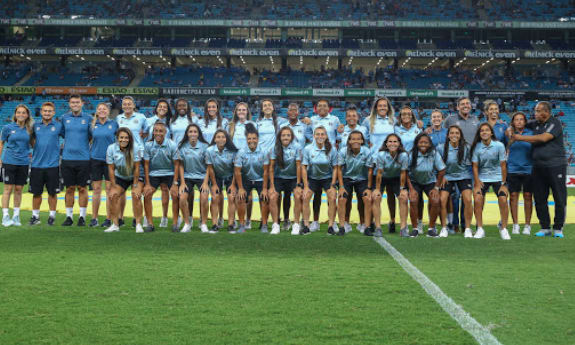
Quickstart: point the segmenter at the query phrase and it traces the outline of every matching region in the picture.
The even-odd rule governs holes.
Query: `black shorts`
[[[189,193],[193,192],[195,185],[198,189],[198,190],[200,189],[203,183],[203,179],[190,179],[186,178],[185,181],[188,192]]]
[[[29,165],[22,165],[2,164],[2,177],[5,185],[15,185],[22,186],[26,184],[28,179]]]
[[[308,183],[309,189],[315,193],[321,193],[322,189],[327,192],[327,190],[331,188],[331,184],[332,178],[331,178],[319,180],[313,179],[308,179]]]
[[[251,192],[255,189],[259,197],[261,194],[261,192],[263,188],[263,181],[251,181],[246,179],[242,181],[243,183],[244,190],[245,190],[248,197],[251,196]]]
[[[399,197],[400,191],[400,177],[393,177],[391,178],[382,178],[381,187],[381,193],[383,194],[387,187],[389,186],[391,189],[393,194],[397,197]]]
[[[105,161],[97,160],[92,159],[90,162],[91,172],[90,170],[91,181],[100,181],[104,180],[109,181],[109,174],[108,165]]]
[[[115,176],[115,181],[117,185],[124,189],[125,192],[132,184],[133,182],[133,180],[128,180],[121,178],[120,178],[117,176]]]
[[[533,193],[533,183],[532,176],[527,174],[508,174],[507,177],[508,188],[510,193],[518,193],[522,191],[525,193]]]
[[[296,187],[297,183],[297,179],[290,179],[274,178],[274,186],[275,190],[279,193],[284,192],[286,196],[292,195],[291,194]]]
[[[347,199],[350,200],[352,199],[354,189],[358,200],[358,201],[362,199],[364,191],[368,189],[367,186],[367,180],[365,180],[355,181],[350,179],[344,178],[343,181],[345,191],[347,194]]]
[[[225,186],[226,193],[232,185],[233,176],[232,178],[231,176],[225,179],[224,179],[216,177],[216,183],[221,192],[222,191],[224,186]]]
[[[150,185],[155,189],[156,189],[162,184],[166,184],[170,189],[173,183],[174,175],[168,175],[166,176],[149,176]]]
[[[449,180],[441,190],[443,191],[447,191],[450,195],[452,195],[456,193],[456,186],[460,193],[464,191],[465,190],[472,190],[472,180],[470,179],[463,179],[465,180],[450,181]]]
[[[433,190],[435,186],[435,182],[427,184],[420,184],[412,180],[411,179],[411,183],[413,187],[417,192],[420,196],[424,191],[426,195],[429,196],[429,193]]]
[[[483,182],[483,187],[481,190],[482,195],[485,195],[489,190],[491,186],[492,188],[494,193],[498,196],[505,196],[503,195],[499,195],[499,191],[502,185],[502,182]]]
[[[57,195],[60,191],[60,183],[59,176],[60,174],[59,167],[55,167],[51,168],[31,168],[30,173],[30,179],[29,192],[36,196],[42,195],[44,190],[44,185],[47,190],[49,195]]]
[[[64,182],[65,187],[78,186],[83,187],[91,183],[90,170],[90,161],[63,160],[62,159],[61,167],[61,171]]]

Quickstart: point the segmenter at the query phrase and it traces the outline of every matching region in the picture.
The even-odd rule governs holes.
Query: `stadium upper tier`
[[[64,0],[54,0],[50,1],[34,0],[27,1],[3,0],[0,17],[31,18],[47,15],[57,17],[83,16],[89,18],[155,18],[232,19],[257,19],[338,20],[502,20],[555,21],[562,17],[570,17],[575,15],[575,9],[572,0],[543,1],[539,0],[521,0],[517,1],[505,0],[462,1],[452,0],[405,0],[401,1],[383,0],[315,0],[311,1],[269,0],[223,0],[214,2],[203,0],[173,0],[169,1],[141,0],[137,1],[127,0],[108,1],[98,0],[79,2]]]

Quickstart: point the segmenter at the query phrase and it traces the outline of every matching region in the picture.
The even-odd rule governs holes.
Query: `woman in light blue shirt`
[[[505,240],[510,240],[509,234],[506,228],[508,220],[508,206],[507,201],[509,193],[507,187],[506,181],[507,177],[507,170],[505,146],[501,142],[497,141],[494,131],[490,124],[486,123],[482,123],[477,130],[471,149],[471,153],[474,179],[474,210],[477,226],[477,230],[473,238],[482,238],[486,236],[483,227],[482,213],[484,204],[484,197],[491,187],[498,198],[501,220],[500,230],[499,228],[501,238]]]
[[[204,116],[202,120],[200,120],[199,124],[203,134],[206,141],[211,142],[213,136],[217,129],[222,129],[226,128],[228,124],[228,120],[222,117],[220,110],[220,106],[217,100],[212,98],[207,100],[204,107]]]
[[[394,128],[394,132],[401,138],[404,148],[408,153],[412,150],[415,137],[421,132],[417,125],[417,120],[415,115],[412,109],[407,106],[403,106],[399,112],[398,124]]]
[[[328,138],[327,132],[324,127],[320,126],[315,128],[314,133],[314,142],[304,148],[302,163],[302,180],[304,185],[303,200],[303,210],[304,226],[300,233],[306,234],[310,232],[309,225],[310,208],[309,205],[311,199],[314,194],[319,193],[323,190],[327,193],[328,201],[328,211],[329,221],[328,234],[335,235],[334,225],[337,208],[336,202],[337,193],[336,189],[337,175],[337,150],[333,147]]]
[[[189,124],[198,123],[198,117],[192,113],[191,107],[188,102],[184,99],[178,99],[175,104],[175,115],[171,119],[169,123],[169,127],[172,139],[175,143],[179,143],[182,139]]]
[[[377,153],[379,151],[388,135],[394,133],[394,127],[396,122],[394,109],[391,103],[387,97],[379,98],[373,103],[370,116],[363,121],[362,125],[369,130],[369,145],[373,153]]]
[[[256,125],[259,135],[259,141],[258,145],[263,150],[269,154],[272,150],[274,146],[277,132],[284,126],[288,125],[288,121],[282,117],[277,117],[274,105],[272,101],[268,99],[263,99],[260,104],[260,112],[258,120],[256,121]]]
[[[240,102],[236,104],[233,113],[232,121],[228,123],[226,129],[228,133],[232,139],[234,144],[236,148],[241,149],[247,146],[247,142],[246,138],[245,129],[246,124],[250,123],[254,124],[251,120],[252,116],[248,104],[244,102]]]
[[[119,222],[121,211],[120,205],[122,200],[125,200],[125,192],[132,185],[132,198],[133,210],[136,221],[136,233],[143,233],[144,231],[141,223],[142,219],[142,204],[140,199],[142,195],[143,184],[139,179],[141,154],[136,144],[131,129],[124,127],[120,127],[116,134],[116,143],[110,145],[107,150],[106,161],[108,165],[110,181],[112,186],[111,193],[108,197],[111,203],[111,218],[112,222],[111,226],[104,231],[108,233],[119,231]]]

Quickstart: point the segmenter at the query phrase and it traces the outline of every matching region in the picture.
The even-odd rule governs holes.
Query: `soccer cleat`
[[[166,217],[162,217],[161,220],[160,225],[158,225],[162,228],[164,228],[168,227],[168,218]]]
[[[535,236],[538,237],[543,237],[550,236],[552,235],[551,230],[547,229],[542,229],[536,233]]]
[[[501,230],[500,228],[500,235],[503,240],[509,240],[511,239],[508,231],[506,228],[502,228]]]
[[[512,229],[512,234],[515,235],[519,235],[520,233],[520,226],[517,224],[513,224]]]
[[[272,226],[272,229],[270,233],[272,235],[276,235],[280,233],[280,225],[276,223],[275,222]]]
[[[564,235],[562,229],[560,230],[554,230],[553,233],[553,237],[556,238],[564,238]]]
[[[110,227],[104,230],[105,233],[117,232],[119,231],[119,227],[117,225],[113,224]]]
[[[291,235],[299,235],[300,233],[300,227],[299,223],[294,223],[292,226]]]
[[[212,227],[209,231],[210,234],[217,234],[219,231],[219,227],[218,229],[217,223],[216,225],[212,225]]]
[[[148,225],[144,227],[144,232],[148,233],[149,232],[154,232],[155,230],[154,226],[152,225]]]
[[[409,233],[409,229],[410,228],[406,227],[400,230],[400,237],[410,237]]]
[[[427,232],[427,237],[431,237],[435,238],[438,237],[438,236],[437,232],[435,228],[429,228]]]
[[[410,234],[409,237],[410,237],[414,238],[419,236],[419,229],[417,228],[415,229],[413,229]]]
[[[13,216],[12,220],[13,224],[11,225],[16,226],[20,226],[22,225],[20,219],[19,215],[15,215],[17,216]]]
[[[261,224],[260,232],[265,234],[269,233],[268,229],[267,224]]]
[[[346,222],[345,221],[344,226],[345,233],[348,233],[352,231],[353,229],[351,225],[352,224],[350,224]]]
[[[338,236],[345,236],[346,234],[346,232],[345,227],[342,227],[341,229],[340,227],[336,234]]]
[[[49,217],[47,223],[49,226],[53,226],[55,222],[55,217]]]
[[[374,233],[373,236],[376,237],[383,237],[383,233],[381,228],[377,228]]]
[[[483,228],[482,227],[478,227],[476,232],[474,236],[472,236],[476,239],[480,239],[485,237],[485,233]]]
[[[132,227],[136,227],[137,223],[136,225],[136,220],[135,217],[132,221]],[[143,220],[147,222],[146,218],[144,216]]]
[[[2,224],[4,227],[8,227],[13,225],[12,219],[8,216],[10,215],[4,215],[2,220]]]
[[[319,222],[315,221],[313,221],[309,228],[310,231],[313,232],[318,231],[320,226],[319,227]]]
[[[101,225],[101,227],[106,227],[106,228],[110,226],[112,225],[110,224],[112,224],[110,219],[105,219],[105,220]]]
[[[394,233],[396,232],[395,228],[395,224],[394,222],[390,222],[389,224],[388,222],[388,232],[390,233]]]
[[[327,234],[330,235],[335,235],[336,233],[333,226],[332,226],[328,227],[328,229]]]
[[[136,224],[135,232],[138,233],[143,233],[145,232],[143,227],[142,224]]]
[[[449,232],[448,228],[444,227],[443,227],[440,232],[439,235],[440,238],[444,238],[448,237]]]
[[[368,227],[364,230],[363,234],[366,236],[372,236],[374,235],[374,231],[372,227],[370,227],[372,226]]]
[[[89,224],[89,227],[97,227],[99,226],[98,219],[94,218],[92,218]]]
[[[201,224],[200,229],[202,233],[209,233],[209,232],[208,228],[206,224]]]
[[[531,233],[531,229],[530,225],[525,225],[522,232],[523,235],[528,235],[528,237]]]
[[[29,224],[30,226],[39,225],[41,224],[41,222],[39,218],[35,216],[32,216],[30,219]]]
[[[466,228],[464,232],[464,238],[473,238],[473,234],[471,229],[470,228]]]
[[[124,219],[122,218],[121,217],[118,221],[118,227],[122,227],[125,223]]]
[[[359,223],[356,227],[356,230],[361,233],[363,234],[364,232],[366,227],[364,226],[366,225],[360,224]]]
[[[236,234],[236,231],[233,225],[228,225],[228,233],[231,234]]]
[[[85,218],[83,217],[79,217],[78,219],[77,226],[82,226],[82,227],[86,226]]]
[[[289,230],[292,225],[291,221],[287,220],[284,220],[283,224],[282,225],[282,229],[285,230]]]
[[[309,228],[309,227],[304,225],[301,230],[300,233],[302,235],[309,235],[311,232]]]
[[[191,228],[192,230],[191,224],[184,224],[184,225],[180,232],[183,233],[187,233],[191,232]]]
[[[73,219],[70,217],[66,217],[65,221],[62,224],[62,226],[72,226],[73,224]]]
[[[247,220],[246,222],[245,229],[247,230],[251,230],[251,220]]]

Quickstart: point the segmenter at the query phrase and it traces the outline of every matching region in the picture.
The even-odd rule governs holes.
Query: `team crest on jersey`
[[[83,125],[87,123],[86,122],[85,120],[81,120],[81,124]]]
[[[135,118],[132,122],[135,124],[138,124],[138,120],[136,119]]]
[[[68,119],[67,118],[66,123],[70,123],[70,120]]]
[[[13,130],[12,129],[11,134],[15,134],[16,132],[17,131]]]
[[[53,128],[52,126],[51,131],[55,131],[56,130],[54,126]]]
[[[112,129],[112,125],[109,125],[108,128],[111,129]]]
[[[40,129],[40,127],[37,127],[36,130],[39,131]]]

